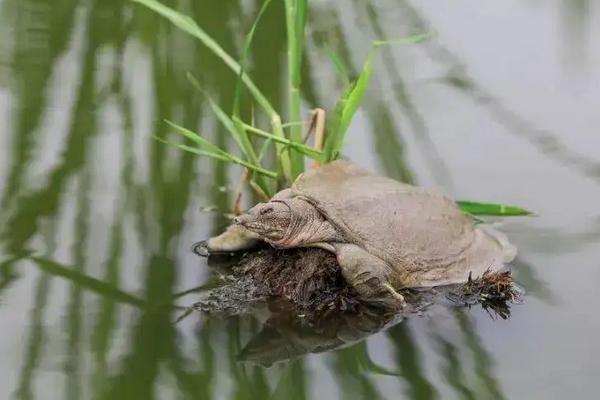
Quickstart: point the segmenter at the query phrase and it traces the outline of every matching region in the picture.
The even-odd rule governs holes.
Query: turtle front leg
[[[260,237],[255,233],[248,230],[240,225],[235,224],[228,227],[222,234],[207,240],[195,243],[192,248],[193,252],[200,256],[207,257],[213,254],[228,253],[252,249],[260,242]]]
[[[404,307],[405,303],[404,297],[395,290],[391,284],[390,277],[391,269],[384,261],[370,254],[363,249],[355,245],[349,244],[334,244],[338,261],[345,279],[358,292],[362,299],[367,302],[382,305],[388,308],[400,308]]]

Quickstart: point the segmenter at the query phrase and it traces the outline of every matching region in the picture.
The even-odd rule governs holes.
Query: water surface
[[[240,351],[264,329],[273,329],[262,315],[217,319],[195,314],[176,325],[172,323],[181,311],[173,306],[194,303],[202,292],[185,292],[215,282],[208,265],[189,251],[191,244],[222,229],[240,170],[165,147],[151,136],[173,137],[161,119],[167,118],[200,131],[222,146],[234,146],[185,77],[191,71],[223,106],[231,104],[235,78],[212,54],[153,14],[123,0],[0,0],[0,345],[0,398],[26,399],[317,398],[506,399],[594,398],[600,363],[597,283],[600,279],[600,8],[590,0],[530,2],[410,1],[312,1],[303,79],[304,108],[332,107],[342,89],[324,49],[330,46],[358,71],[373,39],[434,31],[436,38],[424,45],[388,48],[380,54],[365,104],[350,128],[345,156],[370,169],[406,181],[439,188],[456,198],[513,203],[535,210],[539,217],[505,220],[500,226],[520,248],[513,274],[527,292],[524,305],[513,307],[510,320],[492,319],[484,310],[434,307],[346,347],[296,358],[267,368],[237,361]],[[275,105],[284,108],[285,31],[281,6],[274,5],[257,32],[250,72]],[[258,1],[168,2],[189,13],[232,54],[239,55],[244,33],[253,21]],[[200,212],[204,206],[217,207],[214,213]]]

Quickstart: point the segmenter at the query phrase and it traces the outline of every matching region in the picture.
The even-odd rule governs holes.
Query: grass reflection
[[[438,398],[438,392],[434,387],[427,377],[422,365],[420,352],[412,337],[407,324],[399,324],[388,330],[388,335],[395,347],[395,356],[400,374],[404,379],[407,388],[405,392],[408,398],[415,399],[433,399]]]
[[[493,372],[493,359],[490,353],[484,347],[476,331],[474,326],[469,317],[463,309],[455,309],[454,314],[464,336],[466,346],[471,351],[474,362],[474,369],[479,379],[483,393],[479,396],[482,398],[505,399],[506,398]]]
[[[11,153],[11,163],[5,189],[2,195],[1,209],[5,209],[10,206],[14,206],[15,197],[25,185],[24,178],[25,172],[32,160],[42,118],[48,108],[47,100],[49,77],[54,72],[54,67],[60,55],[66,50],[74,25],[77,1],[61,1],[56,4],[38,0],[8,0],[0,3],[0,21],[3,15],[11,16],[12,20],[6,20],[1,23],[12,25],[14,52],[12,62],[14,71],[18,71],[12,82],[12,88],[16,95],[15,100],[14,115],[16,115]]]
[[[232,103],[235,81],[219,60],[152,13],[121,0],[65,0],[50,2],[39,0],[3,0],[0,21],[12,27],[15,43],[10,75],[14,121],[10,135],[11,148],[2,154],[10,159],[6,183],[1,194],[0,243],[5,258],[0,264],[0,292],[4,294],[30,275],[35,277],[18,381],[11,390],[18,399],[46,398],[44,390],[34,391],[40,363],[50,341],[45,317],[60,318],[61,324],[64,388],[58,384],[50,388],[63,398],[126,399],[164,398],[163,390],[171,390],[186,399],[234,398],[238,399],[275,398],[307,399],[316,392],[313,365],[301,357],[270,369],[239,362],[239,352],[262,327],[255,318],[244,317],[221,320],[201,319],[198,328],[173,324],[181,275],[180,250],[199,238],[186,237],[190,215],[197,212],[198,174],[211,178],[201,182],[200,190],[220,211],[210,225],[216,231],[229,222],[222,215],[232,207],[230,192],[218,190],[234,181],[236,170],[224,164],[199,161],[187,153],[174,151],[149,138],[170,135],[161,118],[172,118],[191,128],[213,123],[204,114],[202,96],[184,80],[189,71],[225,106]],[[315,361],[334,377],[335,391],[347,398],[385,398],[381,377],[397,381],[410,399],[438,399],[443,391],[424,361],[409,326],[401,323],[386,331],[396,365],[389,371],[372,360],[366,342],[362,341]],[[415,181],[398,111],[407,117],[408,125],[431,157],[431,167],[442,182],[451,180],[429,137],[426,119],[410,96],[395,60],[383,49],[381,82],[393,84],[394,103],[373,97],[364,105],[370,140],[385,174],[407,182]],[[482,344],[472,323],[464,313],[455,313],[484,391],[479,394],[464,379],[459,350],[448,341],[439,340],[440,355],[444,360],[439,372],[460,398],[503,398],[504,394],[493,373],[493,359]],[[256,33],[251,70],[271,103],[282,106],[285,33],[281,2],[273,2]],[[240,40],[260,2],[202,0],[189,2],[164,1],[184,9],[232,54],[239,54]],[[305,54],[324,48],[326,36],[356,76],[353,51],[343,27],[348,12],[367,13],[369,28],[374,36],[386,36],[376,8],[369,4],[352,7],[339,3],[315,4],[314,12],[328,15],[328,26],[305,43]],[[302,65],[305,105],[315,107],[333,99],[319,72],[323,65],[317,53]],[[42,179],[36,179],[36,162],[44,166],[42,142],[63,140],[48,113],[64,106],[71,91],[73,107],[66,111],[65,138]],[[79,71],[55,81],[66,53],[75,60]],[[66,304],[51,306],[49,300],[58,293],[52,281],[67,282]],[[216,128],[211,139],[222,148],[230,145],[227,133]],[[529,287],[540,281],[530,270],[524,269]],[[98,235],[107,239],[100,247],[90,241]],[[534,293],[548,297],[548,288],[542,285]],[[63,215],[75,206],[74,222]],[[461,90],[473,97],[469,81]],[[243,112],[249,116],[253,108],[245,102]],[[418,23],[424,23],[418,14],[407,14]],[[66,239],[58,225],[68,225]],[[51,221],[50,234],[41,229]],[[109,134],[118,128],[118,141]],[[196,329],[192,335],[179,329]],[[107,197],[91,199],[92,193]],[[100,203],[108,208],[93,209]]]
[[[82,338],[83,288],[72,281],[69,290],[69,304],[67,305],[66,316],[67,347],[65,351],[66,357],[63,368],[67,379],[66,390],[66,399],[75,400],[80,398],[82,381],[81,376]],[[89,173],[85,169],[81,176],[77,198],[77,214],[74,221],[75,229],[75,237],[80,238],[73,248],[75,267],[73,271],[77,273],[85,273],[84,268],[87,263],[87,248],[89,235],[90,189]]]
[[[454,390],[458,398],[468,400],[474,400],[478,398],[473,392],[465,380],[464,372],[460,358],[459,349],[454,344],[438,335],[436,339],[440,347],[440,354],[443,355],[443,360],[444,364],[442,368],[443,375],[446,381]]]
[[[24,363],[19,375],[19,380],[15,395],[17,399],[28,400],[35,398],[32,387],[34,384],[35,373],[45,344],[46,344],[43,320],[45,305],[48,299],[51,277],[45,274],[41,274],[38,278],[35,287],[33,305],[32,303],[30,328],[27,334],[26,348],[24,352]]]

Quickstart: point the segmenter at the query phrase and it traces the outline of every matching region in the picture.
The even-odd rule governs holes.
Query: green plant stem
[[[263,168],[241,159],[221,149],[190,130],[182,127],[170,121],[166,120],[164,121],[179,133],[201,146],[205,147],[208,151],[203,154],[214,158],[221,159],[226,158],[227,160],[245,167],[251,170],[274,179],[278,177],[278,173]],[[184,150],[190,151],[183,145],[174,145]]]
[[[291,141],[290,139],[281,138],[270,133],[257,128],[247,124],[241,124],[248,132],[255,134],[264,138],[274,140],[272,141],[277,142],[293,148],[302,153],[318,161],[322,161],[323,157],[323,153],[301,143]]]
[[[274,133],[279,136],[284,137],[284,133],[281,124],[281,118],[274,108],[248,75],[243,70],[240,64],[234,59],[212,38],[191,18],[176,11],[155,0],[130,0],[141,4],[156,12],[166,18],[178,28],[200,40],[204,45],[216,55],[236,74],[241,76],[242,81],[257,102],[264,110],[268,116]],[[287,181],[291,182],[293,178],[291,170],[290,158],[288,152],[281,152],[279,156],[282,171]]]
[[[233,116],[241,118],[240,112],[241,98],[241,85],[247,64],[249,50],[252,44],[257,26],[272,0],[265,0],[259,11],[251,28],[246,36],[241,60],[240,61],[240,66],[241,66],[236,83],[234,97],[232,112]]]
[[[194,87],[202,93],[208,100],[211,107],[217,118],[230,133],[250,163],[262,169],[261,160],[256,153],[253,145],[249,138],[245,129],[236,122],[240,119],[236,117],[235,104],[233,117],[228,116],[225,112],[201,86],[199,82],[192,74],[188,72],[187,77]],[[263,176],[259,175],[254,178],[263,191],[270,192],[270,190]]]
[[[354,116],[362,101],[371,77],[375,60],[377,49],[383,46],[398,44],[412,44],[420,42],[431,37],[431,33],[423,33],[410,36],[403,38],[388,40],[380,40],[374,41],[369,51],[367,58],[357,79],[348,86],[337,105],[335,114],[333,120],[333,130],[329,135],[326,147],[327,160],[330,161],[338,157],[341,152],[347,130]]]
[[[149,8],[171,21],[175,26],[200,40],[203,44],[223,61],[223,62],[238,75],[242,70],[240,64],[232,57],[190,17],[182,14],[170,8],[155,0],[130,0],[139,3]],[[242,80],[257,102],[269,115],[276,113],[274,108],[246,73],[242,73]]]
[[[301,97],[300,93],[301,77],[301,67],[304,36],[304,29],[306,18],[306,9],[307,5],[306,0],[285,0],[285,4],[287,35],[288,86],[289,92],[289,119],[292,121],[298,121],[301,117]],[[304,171],[304,162],[303,157],[299,154],[292,152],[291,154],[292,174],[294,178]],[[301,126],[292,126],[290,130],[290,139],[295,142],[301,142],[302,138]]]

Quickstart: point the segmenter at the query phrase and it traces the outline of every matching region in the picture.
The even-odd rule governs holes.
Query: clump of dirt
[[[320,313],[328,310],[349,311],[354,310],[362,304],[355,290],[346,283],[336,259],[335,255],[324,250],[311,248],[307,249],[282,250],[264,249],[244,256],[235,271],[235,275],[242,277],[251,276],[258,286],[258,291],[266,297],[272,297],[285,299],[301,310],[308,310],[314,313]]]

